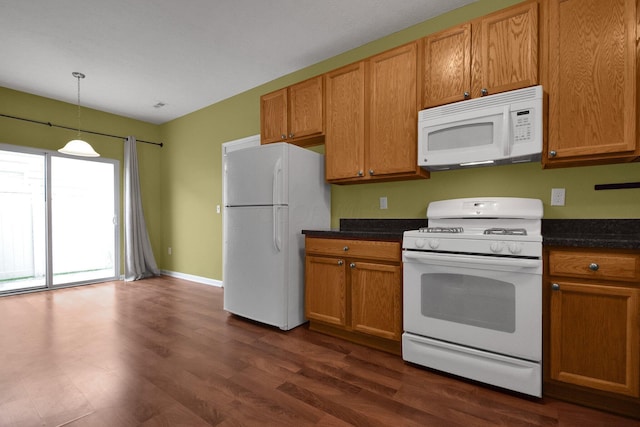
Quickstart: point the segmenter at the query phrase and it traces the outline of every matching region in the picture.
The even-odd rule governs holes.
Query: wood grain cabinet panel
[[[326,164],[325,177],[327,181],[336,181],[352,179],[357,179],[364,176],[365,125],[365,62],[359,62],[325,74],[326,96],[326,111],[327,115],[325,148]]]
[[[261,144],[286,141],[288,128],[287,120],[288,108],[288,90],[286,88],[264,95],[260,98],[261,120]]]
[[[558,281],[556,290],[551,293],[551,314],[552,318],[551,335],[551,378],[560,381],[590,388],[637,397],[640,396],[639,391],[640,359],[638,355],[638,342],[640,338],[638,331],[638,297],[640,288],[619,287]]]
[[[428,108],[439,105],[526,87],[538,84],[538,2],[529,1],[494,13],[467,23],[430,35],[422,40],[422,108]]]
[[[425,38],[422,44],[424,61],[423,74],[422,107],[426,108],[463,100],[470,97],[471,83],[471,23],[462,25],[445,30]]]
[[[324,130],[324,81],[323,76],[318,76],[271,93],[263,95],[260,100],[261,110],[261,143],[287,142],[302,146],[317,144],[323,142]]]
[[[402,321],[401,316],[402,310],[401,289],[398,285],[401,281],[401,267],[396,265],[390,265],[362,262],[352,262],[350,266],[351,276],[351,296],[352,313],[351,322],[353,329],[360,332],[393,340],[400,340],[402,332]]]
[[[472,41],[472,81],[471,96],[475,97],[517,89],[538,84],[538,5],[536,1],[532,1],[496,12],[480,19],[478,24],[474,23]]]
[[[632,250],[577,248],[558,248],[545,249],[545,276],[543,292],[545,302],[544,329],[545,354],[543,364],[545,368],[545,394],[551,396],[634,417],[640,417],[640,252]]]
[[[342,326],[346,325],[346,272],[344,266],[344,260],[340,259],[317,256],[307,256],[305,262],[306,287],[305,298],[305,313],[307,318],[335,325]]]
[[[305,313],[310,322],[310,329],[347,339],[362,344],[394,353],[401,354],[402,314],[402,269],[400,247],[400,242],[306,237],[305,242],[306,259],[305,284]]]
[[[418,42],[413,42],[325,74],[327,123],[325,143],[326,163],[326,181],[341,184],[423,178],[428,177],[428,173],[417,166],[417,155],[418,71],[417,66]]]
[[[544,0],[543,4],[546,8],[548,33],[545,45],[548,55],[548,81],[543,84],[548,92],[548,148],[543,156],[543,162],[546,167],[620,162],[634,160],[640,153],[638,142],[638,84],[637,43],[639,26],[636,0]]]

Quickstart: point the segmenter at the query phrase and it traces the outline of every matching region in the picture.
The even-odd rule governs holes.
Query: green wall
[[[143,144],[138,147],[144,208],[156,259],[161,269],[217,280],[222,280],[222,215],[216,213],[216,205],[222,205],[221,143],[259,133],[259,99],[260,95],[367,57],[434,32],[519,2],[519,0],[480,0],[472,4],[319,63],[162,125],[158,126],[83,108],[83,128],[120,135],[134,135],[140,139],[165,142],[164,148]],[[540,198],[545,203],[545,218],[640,218],[640,189],[604,191],[594,191],[594,184],[640,181],[640,163],[618,165],[542,170],[539,163],[431,173],[429,180],[341,186],[332,186],[332,226],[337,226],[340,218],[354,217],[423,218],[427,204],[432,200],[471,196],[515,196]],[[0,113],[23,116],[75,127],[75,106],[0,88]],[[72,132],[0,118],[0,142],[57,150],[71,136]],[[91,137],[89,142],[104,156],[122,160],[122,143],[111,138]],[[550,188],[566,188],[566,207],[549,207]],[[378,209],[380,196],[388,197],[389,210]]]
[[[4,114],[73,128],[77,128],[77,105],[62,102],[0,87],[0,113]],[[138,156],[143,204],[151,241],[155,253],[160,253],[162,232],[161,221],[162,208],[160,180],[160,160],[162,149],[154,145],[139,143],[138,148]],[[77,132],[8,118],[0,117],[0,143],[22,146],[55,151],[75,137]],[[159,126],[98,111],[83,107],[81,111],[81,129],[121,136],[133,135],[137,138],[149,141],[160,142],[161,135]],[[103,157],[120,160],[121,174],[120,179],[122,196],[124,181],[122,174],[124,153],[124,141],[118,139],[85,133],[81,136]],[[123,227],[121,225],[121,248],[124,241]]]
[[[364,58],[393,47],[519,2],[515,0],[482,0],[332,58],[163,125],[162,134],[169,146],[162,157],[163,215],[162,239],[163,245],[162,266],[166,269],[217,279],[222,279],[222,219],[214,208],[221,203],[221,143],[259,133],[259,96],[263,94]],[[427,204],[432,200],[480,195],[533,197],[543,199],[546,218],[640,218],[640,190],[593,191],[593,184],[640,181],[640,164],[632,164],[547,170],[542,170],[539,163],[433,173],[430,180],[342,186],[332,186],[332,226],[337,228],[340,218],[401,218],[415,218],[424,217]],[[551,188],[566,187],[566,207],[549,207]],[[388,197],[389,210],[378,209],[380,196]],[[173,255],[166,254],[169,246],[173,248]]]

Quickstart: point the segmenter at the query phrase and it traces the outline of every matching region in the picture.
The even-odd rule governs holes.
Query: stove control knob
[[[418,248],[423,248],[425,245],[425,239],[420,238],[415,241],[415,246]]]
[[[440,244],[440,241],[437,239],[433,239],[429,240],[429,247],[434,250],[438,248]]]
[[[499,242],[495,241],[497,242],[492,242],[490,245],[490,250],[495,253],[498,253],[502,251],[504,247],[504,243],[503,242]]]
[[[522,252],[522,245],[514,242],[513,242],[509,244],[508,248],[510,253],[514,254],[518,254]]]

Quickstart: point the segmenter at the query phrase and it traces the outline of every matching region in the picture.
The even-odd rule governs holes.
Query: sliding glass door
[[[97,159],[73,158],[59,155],[55,152],[45,152],[0,145],[0,294],[42,288],[49,288],[111,280],[119,277],[119,230],[118,226],[119,176],[119,163],[115,160],[101,158]]]
[[[43,155],[6,151],[0,151],[0,292],[46,287],[46,214],[45,191],[45,159]]]

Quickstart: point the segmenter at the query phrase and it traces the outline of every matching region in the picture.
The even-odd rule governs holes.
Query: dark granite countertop
[[[384,240],[402,241],[403,232],[407,230],[412,230],[427,226],[427,219],[349,219],[342,218],[340,221],[340,229],[324,230],[303,230],[302,233],[307,236],[314,237],[357,239]]]
[[[543,219],[542,225],[543,245],[548,246],[561,246],[595,248],[628,249],[640,249],[640,219],[569,219],[565,220],[555,219]]]
[[[548,246],[560,246],[594,248],[629,249],[640,249],[640,219],[543,219],[542,224],[543,245]],[[303,235],[313,237],[382,240],[402,241],[403,231],[412,230],[427,226],[427,218],[420,219],[340,219],[340,230],[302,230]]]

